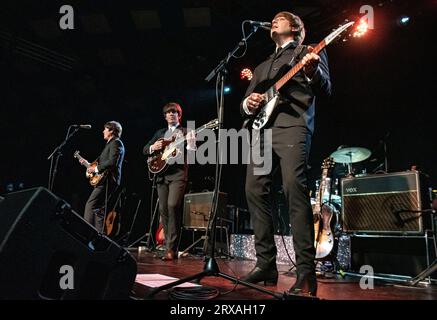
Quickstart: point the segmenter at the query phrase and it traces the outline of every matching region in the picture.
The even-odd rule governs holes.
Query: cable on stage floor
[[[171,300],[210,300],[215,298],[219,296],[219,291],[218,289],[206,286],[199,287],[195,287],[185,288],[178,287],[174,288],[170,291],[168,295]]]

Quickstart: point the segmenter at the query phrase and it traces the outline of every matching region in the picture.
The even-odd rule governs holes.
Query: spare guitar
[[[89,173],[87,169],[86,173],[86,177],[89,179],[89,183],[93,186],[96,186],[104,179],[107,174],[106,170],[102,172],[98,173]],[[90,163],[80,155],[79,151],[75,151],[74,156],[74,158],[77,158],[81,164],[87,168],[96,168],[98,164],[97,161]]]
[[[330,157],[323,160],[321,181],[316,198],[316,202],[313,209],[313,213],[315,236],[316,259],[325,259],[331,252],[334,245],[334,237],[331,228],[331,223],[333,216],[333,210],[322,202],[323,196],[327,187],[327,178],[331,169],[335,163],[331,157]]]
[[[148,168],[150,172],[155,174],[160,172],[164,170],[167,166],[168,162],[172,159],[176,157],[181,153],[180,149],[183,145],[186,140],[186,136],[178,137],[177,134],[173,134],[169,139],[160,138],[159,140],[163,141],[163,145],[162,149],[154,152],[149,156],[147,160]],[[206,129],[218,129],[218,119],[214,119],[195,130],[195,135],[202,131]]]
[[[258,130],[264,127],[268,122],[271,116],[279,101],[280,96],[279,91],[290,79],[302,69],[304,65],[303,65],[302,61],[300,61],[295,65],[282,77],[272,86],[267,90],[264,94],[265,99],[262,106],[258,110],[255,118],[252,123],[252,128]],[[313,53],[317,54],[326,46],[330,43],[347,29],[356,22],[350,22],[341,26],[335,30],[325,38],[313,49]]]

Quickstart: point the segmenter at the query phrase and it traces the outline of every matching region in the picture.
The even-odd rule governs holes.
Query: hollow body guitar
[[[319,188],[316,198],[316,202],[313,208],[313,215],[314,223],[315,237],[316,259],[323,259],[329,256],[334,246],[334,236],[331,228],[331,224],[334,214],[332,209],[326,204],[321,203],[326,189],[327,178],[331,169],[335,163],[332,158],[328,158],[323,161],[321,182]]]
[[[180,138],[177,133],[172,135],[169,139],[162,138],[157,140],[163,142],[163,145],[161,149],[154,152],[148,157],[147,161],[148,169],[151,173],[155,174],[160,172],[164,170],[168,167],[168,163],[173,159],[177,157],[181,152],[180,148],[185,144],[183,143],[187,140],[186,136],[180,136]],[[218,118],[211,121],[196,129],[194,133],[195,135],[204,130],[209,129],[213,130],[218,128]]]

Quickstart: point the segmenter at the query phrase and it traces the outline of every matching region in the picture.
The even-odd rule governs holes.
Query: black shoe
[[[170,261],[174,260],[178,258],[176,252],[170,249],[168,250],[167,250],[163,257],[161,259],[165,261]]]
[[[258,267],[255,267],[252,271],[243,278],[240,280],[247,282],[256,284],[254,283],[264,282],[264,285],[276,285],[278,280],[278,271],[275,269],[262,269]]]
[[[315,297],[317,294],[317,282],[315,273],[308,273],[310,274],[300,275],[298,274],[296,282],[289,290],[288,292],[289,294],[307,296],[311,296]]]

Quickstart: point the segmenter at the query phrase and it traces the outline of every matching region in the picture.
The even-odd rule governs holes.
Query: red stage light
[[[252,71],[248,68],[245,68],[241,70],[240,75],[240,79],[246,79],[250,81],[252,79],[253,75]]]
[[[369,26],[366,20],[364,19],[360,19],[359,24],[357,25],[353,34],[353,37],[361,37],[368,31],[369,27]]]

